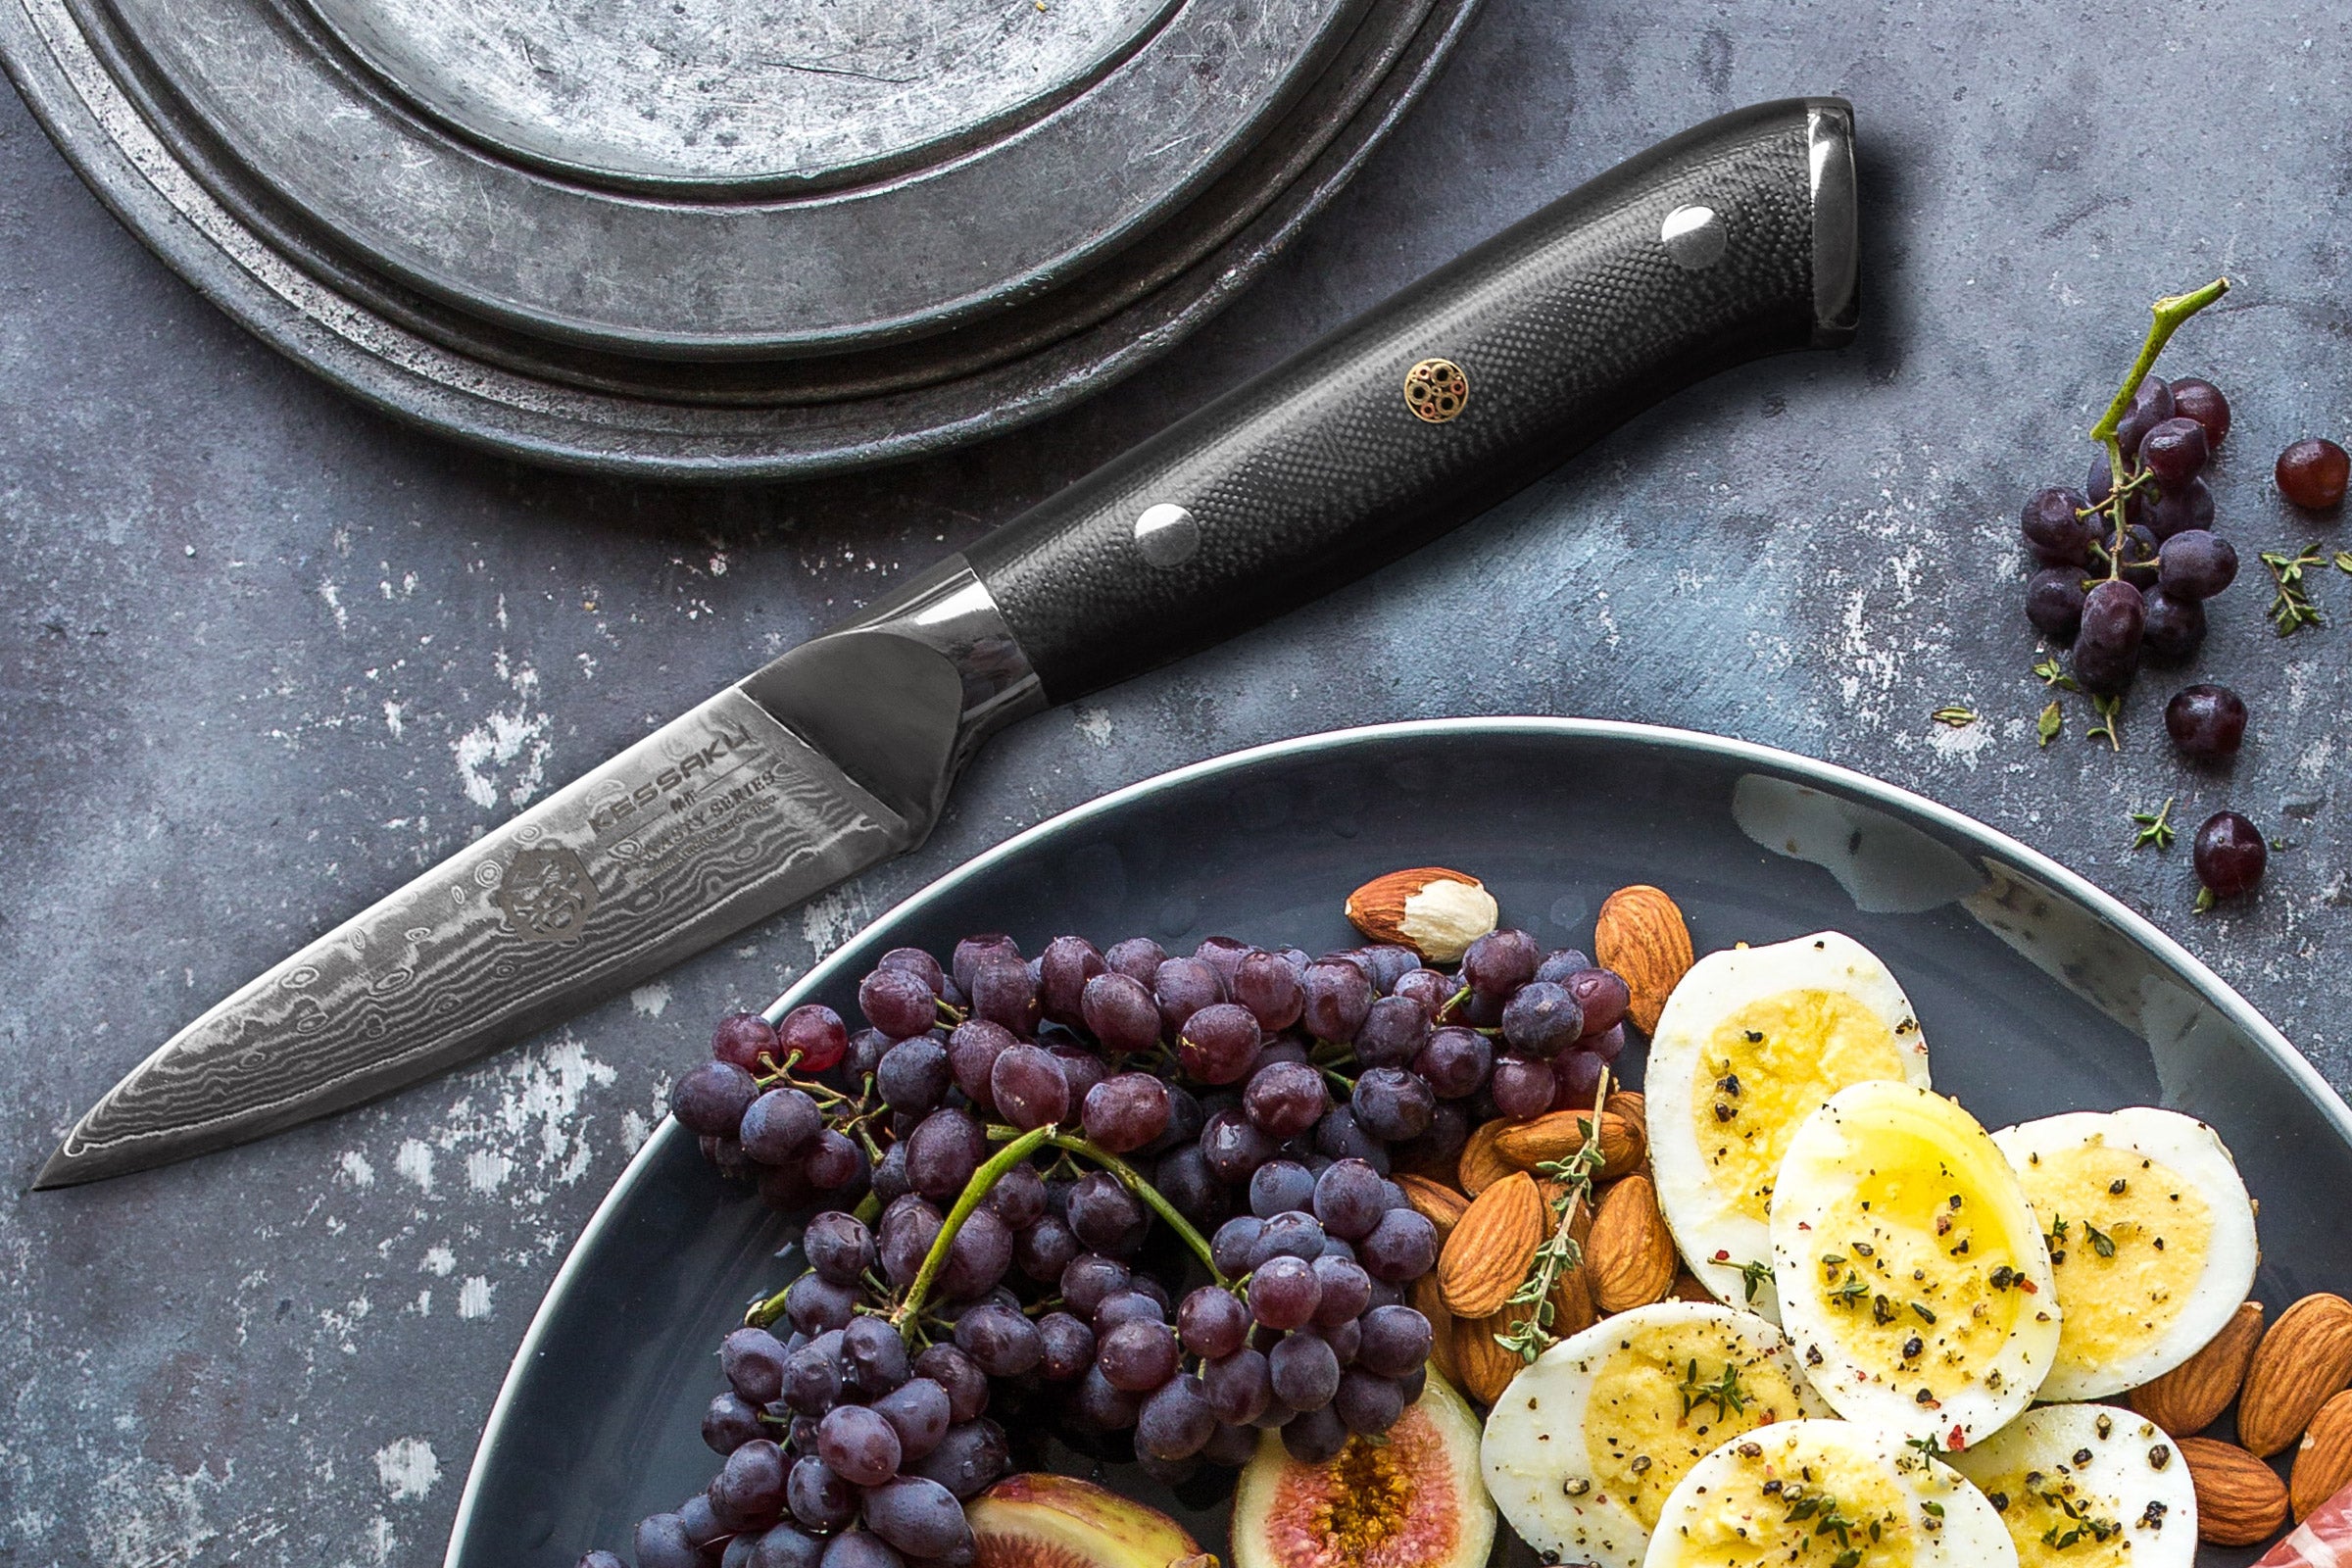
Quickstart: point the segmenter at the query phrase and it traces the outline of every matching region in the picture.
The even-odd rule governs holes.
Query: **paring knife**
[[[1515,492],[1647,406],[1714,371],[1772,353],[1848,343],[1858,323],[1857,222],[1850,104],[1813,97],[1755,106],[1715,119],[1629,160],[924,573],[892,599],[785,655],[620,754],[262,975],[173,1037],[89,1109],[37,1177],[38,1187],[77,1184],[211,1152],[375,1098],[551,1025],[775,912],[922,841],[960,764],[1006,723],[1197,651],[1396,559]]]

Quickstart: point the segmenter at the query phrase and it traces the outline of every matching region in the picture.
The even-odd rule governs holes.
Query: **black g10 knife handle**
[[[1053,702],[1066,701],[1221,640],[1400,556],[1528,484],[1653,403],[1710,373],[1769,354],[1850,341],[1858,310],[1851,106],[1838,98],[1809,98],[1757,105],[1708,122],[1627,161],[981,540],[966,555]]]

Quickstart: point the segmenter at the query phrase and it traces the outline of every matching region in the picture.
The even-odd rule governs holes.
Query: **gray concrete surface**
[[[2113,888],[2245,990],[2341,1085],[2351,1084],[2352,840],[2344,810],[2352,577],[2323,572],[2329,627],[2279,643],[2252,551],[2309,538],[2348,547],[2344,524],[2288,517],[2267,477],[2287,439],[2352,426],[2344,258],[2352,246],[2352,108],[2340,26],[2295,5],[1862,7],[1495,0],[1431,102],[1270,277],[1174,360],[1054,423],[919,467],[804,489],[704,494],[581,481],[485,460],[379,419],[262,350],[158,266],[90,199],[13,98],[0,102],[0,1564],[276,1568],[437,1561],[480,1422],[538,1296],[717,1011],[764,1000],[865,916],[1006,833],[1121,783],[1226,749],[1343,724],[1451,712],[1580,712],[1713,729],[1862,767],[1979,815]],[[695,699],[1558,191],[1682,125],[1742,101],[1825,89],[1853,97],[1870,158],[1866,336],[1847,354],[1753,367],[1635,422],[1578,466],[1419,558],[1195,661],[1022,725],[988,751],[927,848],[549,1037],[394,1100],[238,1152],[87,1190],[27,1196],[22,1188],[78,1110],[182,1021],[286,951]],[[2085,711],[2041,752],[2012,515],[2028,485],[2082,468],[2084,427],[2137,341],[2148,300],[2227,270],[2237,291],[2184,332],[2166,368],[2214,375],[2238,409],[2216,487],[2252,575],[2222,600],[2198,670],[2248,694],[2254,739],[2231,772],[2192,774],[2168,755],[2157,714],[2180,677],[2144,678],[2125,712],[2123,755],[2084,743]],[[2183,828],[2228,803],[2287,842],[2251,904],[2196,916],[2186,848],[2131,853],[2127,811],[2174,796]],[[1929,719],[1945,703],[1984,715],[1956,732]]]

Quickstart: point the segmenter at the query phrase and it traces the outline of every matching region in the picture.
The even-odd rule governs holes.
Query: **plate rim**
[[[2352,1143],[2352,1106],[2268,1018],[2222,977],[2151,920],[2047,855],[1954,808],[1858,770],[1769,745],[1676,726],[1575,716],[1498,715],[1391,721],[1346,727],[1267,742],[1191,762],[1129,783],[1042,819],[942,873],[877,913],[793,983],[780,999],[793,1004],[829,980],[834,960],[865,931],[1025,852],[1037,838],[1118,811],[1134,801],[1256,764],[1424,738],[1453,739],[1480,734],[1611,741],[1713,760],[1759,764],[1858,796],[1869,804],[1918,815],[1960,836],[1985,841],[2047,884],[2082,904],[2147,949],[2243,1030],[2303,1092],[2346,1143]],[[578,1233],[535,1309],[480,1431],[452,1525],[442,1568],[461,1568],[458,1553],[469,1526],[483,1477],[482,1456],[515,1396],[525,1370],[537,1357],[553,1304],[564,1294],[591,1242],[603,1236],[624,1199],[682,1133],[666,1114],[633,1154]]]

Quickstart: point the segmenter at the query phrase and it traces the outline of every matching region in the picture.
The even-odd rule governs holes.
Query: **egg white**
[[[1560,1561],[1638,1568],[1649,1544],[1649,1519],[1688,1468],[1723,1441],[1772,1422],[1831,1413],[1806,1383],[1786,1337],[1769,1321],[1712,1303],[1668,1300],[1614,1315],[1552,1348],[1515,1377],[1488,1416],[1481,1449],[1488,1491],[1506,1520],[1528,1545]],[[1727,1365],[1736,1371],[1734,1398],[1691,1402],[1682,1385],[1718,1385]]]
[[[2180,1365],[2217,1335],[2248,1295],[2259,1258],[2253,1205],[2229,1151],[2210,1127],[2172,1110],[2142,1106],[2108,1112],[2072,1112],[2002,1129],[1991,1136],[2013,1166],[2046,1235],[2063,1218],[2068,1234],[2050,1242],[2059,1301],[2068,1318],[2055,1362],[2039,1393],[2042,1399],[2090,1399],[2136,1387]]]
[[[1714,952],[1695,963],[1672,991],[1653,1035],[1645,1067],[1646,1126],[1661,1210],[1690,1268],[1720,1300],[1779,1317],[1771,1281],[1764,1267],[1770,1260],[1769,1200],[1780,1154],[1805,1115],[1850,1082],[1887,1077],[1925,1088],[1930,1084],[1927,1047],[1910,1003],[1886,966],[1866,946],[1839,932],[1824,931],[1783,943]]]
[[[1771,1210],[1773,1260],[1783,1322],[1816,1390],[1841,1415],[1956,1448],[1993,1433],[2026,1408],[2050,1369],[2061,1334],[2060,1311],[2041,1231],[2004,1155],[1969,1114],[1950,1100],[1902,1084],[1867,1081],[1840,1091],[1801,1124],[1783,1161]]]
[[[2018,1554],[2000,1519],[1979,1490],[1957,1471],[1905,1446],[1901,1437],[1882,1429],[1839,1420],[1799,1420],[1767,1427],[1722,1445],[1694,1465],[1669,1496],[1642,1568],[1717,1568],[1726,1562],[1826,1568],[1849,1550],[1861,1568],[1899,1563],[1906,1568],[2017,1568]]]
[[[2197,1554],[2197,1505],[2187,1467],[2165,1433],[2132,1410],[2095,1404],[2052,1404],[2033,1409],[1992,1437],[1948,1459],[1985,1494],[2022,1555],[2041,1555],[2046,1544],[2060,1561],[2085,1568],[2129,1563],[2130,1568],[2192,1568]]]

